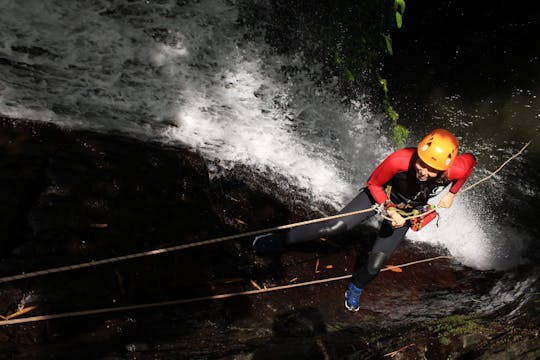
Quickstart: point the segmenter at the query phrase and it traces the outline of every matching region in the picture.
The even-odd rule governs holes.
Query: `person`
[[[345,292],[345,306],[349,311],[356,312],[360,307],[360,297],[365,286],[377,276],[403,239],[408,230],[419,231],[437,216],[436,211],[427,211],[435,208],[427,203],[429,199],[441,193],[449,185],[449,191],[439,200],[437,208],[450,208],[454,201],[454,197],[470,175],[476,163],[475,157],[471,153],[458,154],[458,141],[452,133],[444,129],[435,129],[425,136],[416,148],[410,147],[399,149],[391,154],[375,168],[364,187],[354,199],[341,210],[340,214],[371,208],[373,210],[355,215],[300,226],[284,232],[271,233],[257,236],[253,242],[253,247],[259,255],[283,252],[288,246],[321,238],[338,235],[359,225],[366,219],[377,213],[377,209],[373,208],[376,203],[386,216],[382,222],[376,239],[366,262],[356,269]],[[409,220],[404,219],[412,214],[423,215]]]

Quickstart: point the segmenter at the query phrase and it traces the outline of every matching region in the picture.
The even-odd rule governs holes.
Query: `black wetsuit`
[[[438,177],[422,182],[417,179],[414,167],[417,157],[415,148],[407,148],[396,151],[392,154],[375,169],[367,183],[367,187],[361,190],[359,194],[338,213],[342,214],[370,208],[375,204],[379,204],[389,199],[396,204],[407,205],[411,208],[425,205],[428,199],[440,193],[447,185],[452,184],[450,191],[456,193],[470,174],[475,164],[475,158],[470,154],[464,154],[457,157],[452,167]],[[357,287],[362,288],[375,278],[402,241],[410,226],[409,222],[398,228],[393,228],[388,220],[384,220],[366,263],[360,266],[353,275],[352,281]],[[295,244],[339,234],[354,228],[375,214],[375,209],[361,214],[321,222],[298,227],[291,230],[286,234],[285,244]]]

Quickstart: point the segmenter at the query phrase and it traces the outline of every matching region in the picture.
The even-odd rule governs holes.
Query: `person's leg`
[[[351,281],[348,286],[345,296],[346,297],[345,304],[346,308],[352,311],[358,311],[359,307],[359,299],[363,288],[377,276],[380,271],[386,264],[403,239],[409,227],[406,226],[394,229],[388,221],[384,221],[382,225],[377,238],[366,263],[361,266],[353,275]]]
[[[286,240],[286,244],[294,244],[301,243],[317,239],[321,237],[331,237],[343,233],[348,230],[352,229],[360,224],[367,218],[375,214],[374,210],[367,212],[341,218],[319,222],[297,227],[292,229],[287,233]],[[341,210],[338,214],[342,214],[370,208],[374,203],[367,190],[362,190],[358,195]]]
[[[388,260],[400,244],[408,229],[408,226],[404,226],[399,228],[394,229],[388,221],[384,221],[379,232],[379,234],[372,248],[367,262],[360,267],[354,274],[351,281],[358,287],[363,288],[378,275],[379,271],[385,266]]]
[[[367,218],[377,213],[374,210],[359,214],[331,220],[323,221],[294,228],[288,231],[265,234],[256,237],[252,245],[259,254],[279,253],[285,251],[287,245],[297,244],[317,239],[321,237],[328,237],[340,234],[358,225]],[[338,213],[341,214],[370,208],[374,202],[366,189],[364,189],[348,204]]]

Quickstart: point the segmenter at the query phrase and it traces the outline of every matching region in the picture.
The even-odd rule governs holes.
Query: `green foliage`
[[[394,4],[394,8],[396,21],[396,26],[401,29],[403,21],[403,16],[405,9],[405,0],[395,0]]]
[[[409,130],[405,127],[399,124],[398,125],[399,114],[395,110],[391,104],[388,94],[389,93],[388,88],[387,79],[378,79],[384,93],[383,104],[385,108],[387,116],[391,119],[392,123],[392,137],[394,144],[399,147],[403,147],[404,146],[409,133]]]
[[[392,40],[390,36],[386,34],[383,34],[383,38],[385,39],[386,49],[388,54],[393,55],[393,53]]]
[[[403,21],[402,19],[402,15],[398,12],[395,13],[396,20],[396,24],[398,28],[401,28],[402,26]]]
[[[392,137],[395,144],[399,147],[403,147],[409,134],[409,130],[405,127],[399,124],[395,124],[392,129]]]
[[[387,114],[392,121],[395,126],[397,126],[397,121],[399,118],[399,114],[398,114],[390,103],[388,103],[386,107]]]
[[[394,0],[380,1],[382,0],[322,2],[318,14],[325,14],[318,20],[314,35],[314,41],[321,43],[320,52],[315,56],[324,56],[325,50],[332,49],[335,70],[339,71],[341,77],[347,87],[360,85],[362,88],[366,84],[372,85],[379,77],[378,73],[383,57],[393,53],[391,31],[396,28],[395,21]],[[289,4],[297,4],[291,0]]]
[[[352,81],[356,80],[355,79],[355,76],[353,74],[348,68],[345,68],[345,72],[347,77],[347,80]]]
[[[359,88],[365,89],[366,84],[370,87],[379,83],[383,90],[383,105],[386,113],[392,124],[389,130],[396,145],[403,146],[407,137],[408,132],[406,128],[398,124],[399,114],[391,103],[387,84],[380,74],[384,57],[394,55],[394,46],[391,35],[394,30],[401,28],[405,9],[405,0],[327,1],[313,3],[290,0],[278,0],[272,4],[279,13],[290,13],[290,21],[275,27],[274,38],[280,41],[276,44],[286,49],[290,49],[290,42],[287,36],[282,37],[283,29],[290,29],[284,34],[294,34],[295,19],[303,19],[297,25],[307,26],[315,23],[317,26],[309,26],[310,31],[308,35],[310,44],[319,44],[316,49],[306,56],[310,56],[327,61],[328,69],[335,75],[339,75],[341,88],[345,92],[355,91]],[[299,10],[302,16],[296,15]]]
[[[387,80],[382,78],[378,80],[381,85],[385,96],[386,98],[388,95],[388,89]]]
[[[402,14],[405,12],[405,8],[406,4],[405,5],[405,0],[395,0],[394,5],[394,10]]]
[[[380,79],[380,82],[383,87],[384,97],[383,101],[387,114],[392,122],[392,138],[395,144],[399,147],[403,147],[407,138],[409,133],[408,129],[398,123],[399,115],[391,105],[388,94],[388,85],[386,79]],[[405,11],[405,0],[394,0],[394,10],[397,29],[401,28],[403,23],[403,15]],[[385,40],[387,52],[391,55],[393,55],[392,42],[390,36],[383,34]]]
[[[428,323],[428,329],[437,336],[442,345],[449,345],[451,342],[451,337],[457,335],[465,335],[482,328],[478,321],[474,316],[460,315],[454,315],[439,319]]]
[[[353,73],[348,67],[346,62],[342,57],[341,58],[337,52],[335,55],[335,64],[341,66],[347,78],[347,80],[352,81],[350,82],[355,81],[355,77]]]

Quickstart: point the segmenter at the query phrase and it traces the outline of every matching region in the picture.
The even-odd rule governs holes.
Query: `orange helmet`
[[[417,152],[420,159],[429,166],[437,170],[443,171],[449,168],[457,155],[458,151],[458,141],[452,133],[444,129],[435,129],[428,134],[418,145]]]

